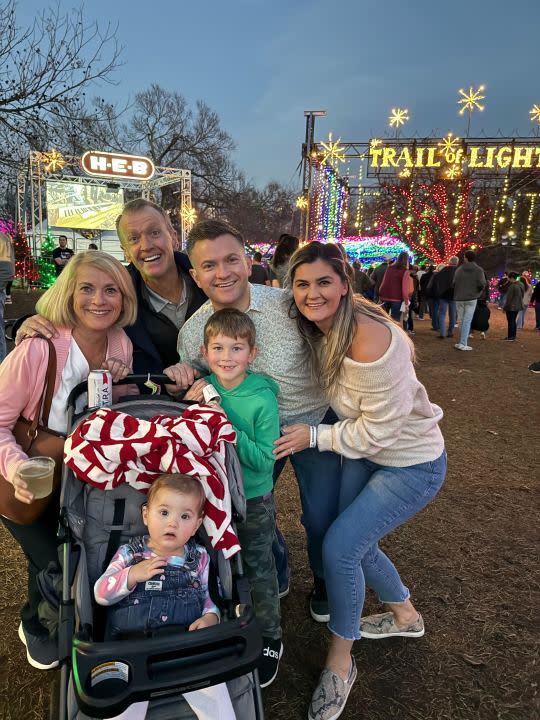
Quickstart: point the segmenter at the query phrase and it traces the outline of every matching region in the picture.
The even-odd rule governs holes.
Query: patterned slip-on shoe
[[[339,675],[328,669],[324,669],[320,677],[318,685],[313,694],[308,714],[308,720],[336,720],[342,713],[345,707],[352,686],[357,676],[357,670],[354,657],[351,657],[351,668],[348,679],[344,681]]]
[[[425,632],[424,623],[420,614],[415,622],[403,628],[397,626],[392,612],[363,617],[361,621],[360,633],[362,638],[375,639],[380,639],[392,637],[422,637]]]

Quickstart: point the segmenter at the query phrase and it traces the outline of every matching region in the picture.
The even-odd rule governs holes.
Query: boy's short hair
[[[253,322],[248,315],[234,308],[224,308],[215,312],[207,321],[204,328],[204,346],[207,347],[210,340],[219,334],[223,334],[227,337],[234,339],[239,338],[246,339],[251,349],[255,346],[256,334],[256,330]]]
[[[193,225],[187,236],[187,243],[186,250],[189,257],[191,257],[193,249],[198,242],[209,240],[214,240],[222,235],[231,234],[239,243],[244,250],[245,244],[242,234],[232,225],[225,221],[217,219],[204,219]]]
[[[159,490],[164,489],[172,490],[187,495],[193,495],[197,497],[199,504],[198,506],[199,516],[203,514],[204,507],[206,500],[204,489],[200,481],[195,477],[179,473],[172,473],[170,474],[163,474],[157,477],[152,484],[148,492],[146,504],[150,506]]]
[[[514,272],[509,272],[508,275],[509,278],[512,279],[517,279],[518,277],[518,273]]]

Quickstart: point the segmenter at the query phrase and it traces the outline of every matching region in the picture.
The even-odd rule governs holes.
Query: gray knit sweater
[[[330,450],[352,459],[367,458],[382,466],[405,467],[434,460],[440,456],[444,448],[444,441],[438,424],[443,416],[441,408],[430,402],[424,387],[417,379],[411,359],[410,347],[406,337],[396,326],[390,325],[392,336],[389,348],[382,357],[372,363],[360,363],[345,357],[336,394],[330,400],[331,405],[340,420],[333,425],[318,425],[318,448],[322,451]]]

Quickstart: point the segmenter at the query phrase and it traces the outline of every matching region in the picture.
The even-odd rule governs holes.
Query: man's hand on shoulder
[[[18,345],[23,340],[30,337],[42,336],[49,339],[57,336],[58,334],[54,325],[43,317],[39,315],[35,315],[26,319],[22,324],[17,333],[15,340],[15,344]]]

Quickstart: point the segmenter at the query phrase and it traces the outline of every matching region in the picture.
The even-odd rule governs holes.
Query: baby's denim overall
[[[194,540],[190,539],[186,545],[186,553],[184,566],[167,565],[160,574],[151,579],[137,584],[133,592],[109,608],[109,628],[114,633],[138,630],[155,630],[166,625],[176,625],[187,626],[202,615],[206,591],[201,585],[200,578],[197,572],[200,560],[200,553]],[[134,556],[139,556],[139,562],[144,559],[142,555],[143,547],[139,540],[131,544]]]

